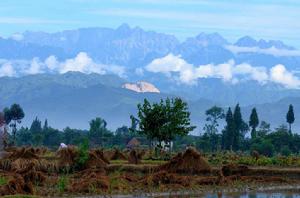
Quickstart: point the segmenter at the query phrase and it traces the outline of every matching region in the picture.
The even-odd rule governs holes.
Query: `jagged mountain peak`
[[[234,44],[237,46],[244,47],[258,47],[264,49],[265,49],[269,48],[274,47],[278,49],[286,49],[291,50],[296,49],[292,47],[285,44],[281,41],[277,40],[267,40],[269,41],[262,39],[258,40],[258,41],[253,38],[249,36],[244,36],[237,40],[238,41]]]

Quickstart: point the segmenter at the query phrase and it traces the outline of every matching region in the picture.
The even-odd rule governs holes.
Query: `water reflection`
[[[224,195],[218,194],[208,194],[204,197],[207,198],[300,198],[300,194],[299,192],[295,193],[291,192],[285,192],[283,193],[253,193],[235,194]],[[195,197],[197,197],[196,195]]]

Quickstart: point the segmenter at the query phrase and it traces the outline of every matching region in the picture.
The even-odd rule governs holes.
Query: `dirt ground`
[[[70,148],[59,151],[52,156],[46,151],[41,149],[25,148],[17,148],[14,150],[10,151],[6,157],[0,161],[0,195],[11,195],[20,194],[55,197],[64,196],[80,196],[101,195],[124,194],[151,193],[177,191],[204,191],[208,189],[229,188],[233,189],[240,186],[293,185],[300,184],[300,168],[258,167],[234,164],[228,164],[220,166],[211,166],[205,158],[200,153],[193,149],[189,149],[182,153],[179,153],[169,161],[156,163],[143,160],[136,154],[131,153],[127,154],[120,151],[112,151],[108,154],[101,150],[91,150],[87,153],[88,159],[82,163],[77,159],[81,155],[77,148]]]

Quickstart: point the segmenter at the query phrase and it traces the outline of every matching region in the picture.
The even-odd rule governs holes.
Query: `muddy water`
[[[139,193],[128,195],[120,195],[98,196],[91,196],[79,197],[82,198],[100,198],[104,197],[117,198],[174,198],[231,198],[300,198],[300,185],[290,185],[288,186],[280,186],[258,187],[255,189],[231,189],[212,191],[208,192],[204,190],[200,191],[191,191],[171,192],[149,193]]]
[[[125,195],[104,196],[100,196],[80,197],[83,198],[104,198],[108,197],[113,198],[174,198],[225,198],[300,198],[300,194],[299,190],[295,190],[295,192],[291,191],[287,192],[258,192],[238,193],[230,193],[226,194],[214,193],[208,193],[190,194],[186,193],[180,194],[182,193],[167,193],[147,194]]]

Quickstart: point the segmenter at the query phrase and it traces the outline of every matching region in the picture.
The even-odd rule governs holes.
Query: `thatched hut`
[[[141,141],[137,140],[137,138],[133,138],[128,142],[126,147],[129,149],[134,149],[139,147],[141,143],[139,142]]]

